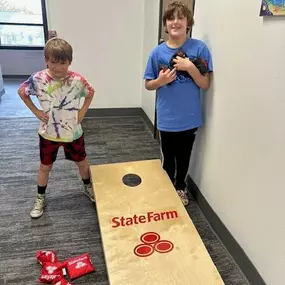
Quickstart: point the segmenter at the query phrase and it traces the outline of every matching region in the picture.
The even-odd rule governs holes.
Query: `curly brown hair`
[[[187,18],[187,25],[188,25],[187,29],[187,33],[194,24],[193,11],[184,3],[180,1],[175,1],[171,3],[170,3],[164,13],[162,18],[164,27],[166,26],[166,22],[167,20],[171,20],[174,16],[176,12],[180,18],[181,15],[182,16]],[[167,33],[167,29],[165,32]]]

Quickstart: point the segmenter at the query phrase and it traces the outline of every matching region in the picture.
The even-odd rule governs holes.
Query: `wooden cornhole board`
[[[219,285],[224,284],[203,243],[193,223],[178,196],[166,173],[162,168],[160,160],[141,161],[91,166],[91,172],[101,233],[109,280],[111,285],[188,285]],[[123,177],[129,173],[139,175],[142,182],[137,186],[126,186],[123,182]]]

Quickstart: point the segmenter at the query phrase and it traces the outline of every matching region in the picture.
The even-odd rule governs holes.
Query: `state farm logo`
[[[54,266],[48,266],[46,267],[48,274],[53,274],[56,269],[58,268]]]
[[[79,269],[83,267],[87,266],[87,264],[81,261],[77,263],[75,267],[77,269]]]
[[[140,237],[142,244],[137,245],[134,249],[134,254],[138,256],[139,257],[146,257],[152,255],[155,251],[159,253],[167,253],[173,250],[174,246],[172,242],[167,240],[162,240],[160,239],[160,235],[155,232],[147,232]]]

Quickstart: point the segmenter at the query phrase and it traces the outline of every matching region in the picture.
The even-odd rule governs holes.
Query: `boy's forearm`
[[[30,97],[31,96],[27,96],[23,94],[23,93],[19,91],[19,93],[18,91],[20,97],[28,108],[29,108],[34,115],[36,115],[37,111],[39,111],[37,107],[34,104]]]
[[[82,112],[84,116],[82,117],[84,117],[87,112],[90,105],[92,101],[93,97],[94,96],[89,96],[91,97],[86,97],[84,101],[83,105],[80,111]]]
[[[187,71],[193,79],[196,84],[202,89],[205,90],[209,88],[210,82],[210,77],[208,72],[206,75],[202,75],[198,69],[197,69],[195,65],[191,65]]]
[[[153,90],[155,90],[162,86],[159,80],[157,79],[159,78],[151,80],[146,80],[145,83],[145,88],[150,91]]]

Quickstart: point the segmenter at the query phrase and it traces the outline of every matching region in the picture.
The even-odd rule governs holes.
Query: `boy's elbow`
[[[209,82],[205,82],[201,85],[201,89],[205,91],[209,89],[210,85],[210,83]]]
[[[23,89],[24,88],[19,88],[18,91],[18,95],[23,99],[25,97],[25,93]]]
[[[145,80],[145,86],[146,90],[151,91],[155,90],[160,87],[159,86],[159,85],[157,81],[158,80],[152,79],[149,79]]]
[[[145,89],[149,91],[151,90],[149,84],[150,80],[145,80]]]
[[[204,90],[204,91],[208,89],[209,89],[210,85],[210,77],[208,73],[207,75],[205,75],[203,79],[204,79],[201,83],[200,88]]]

